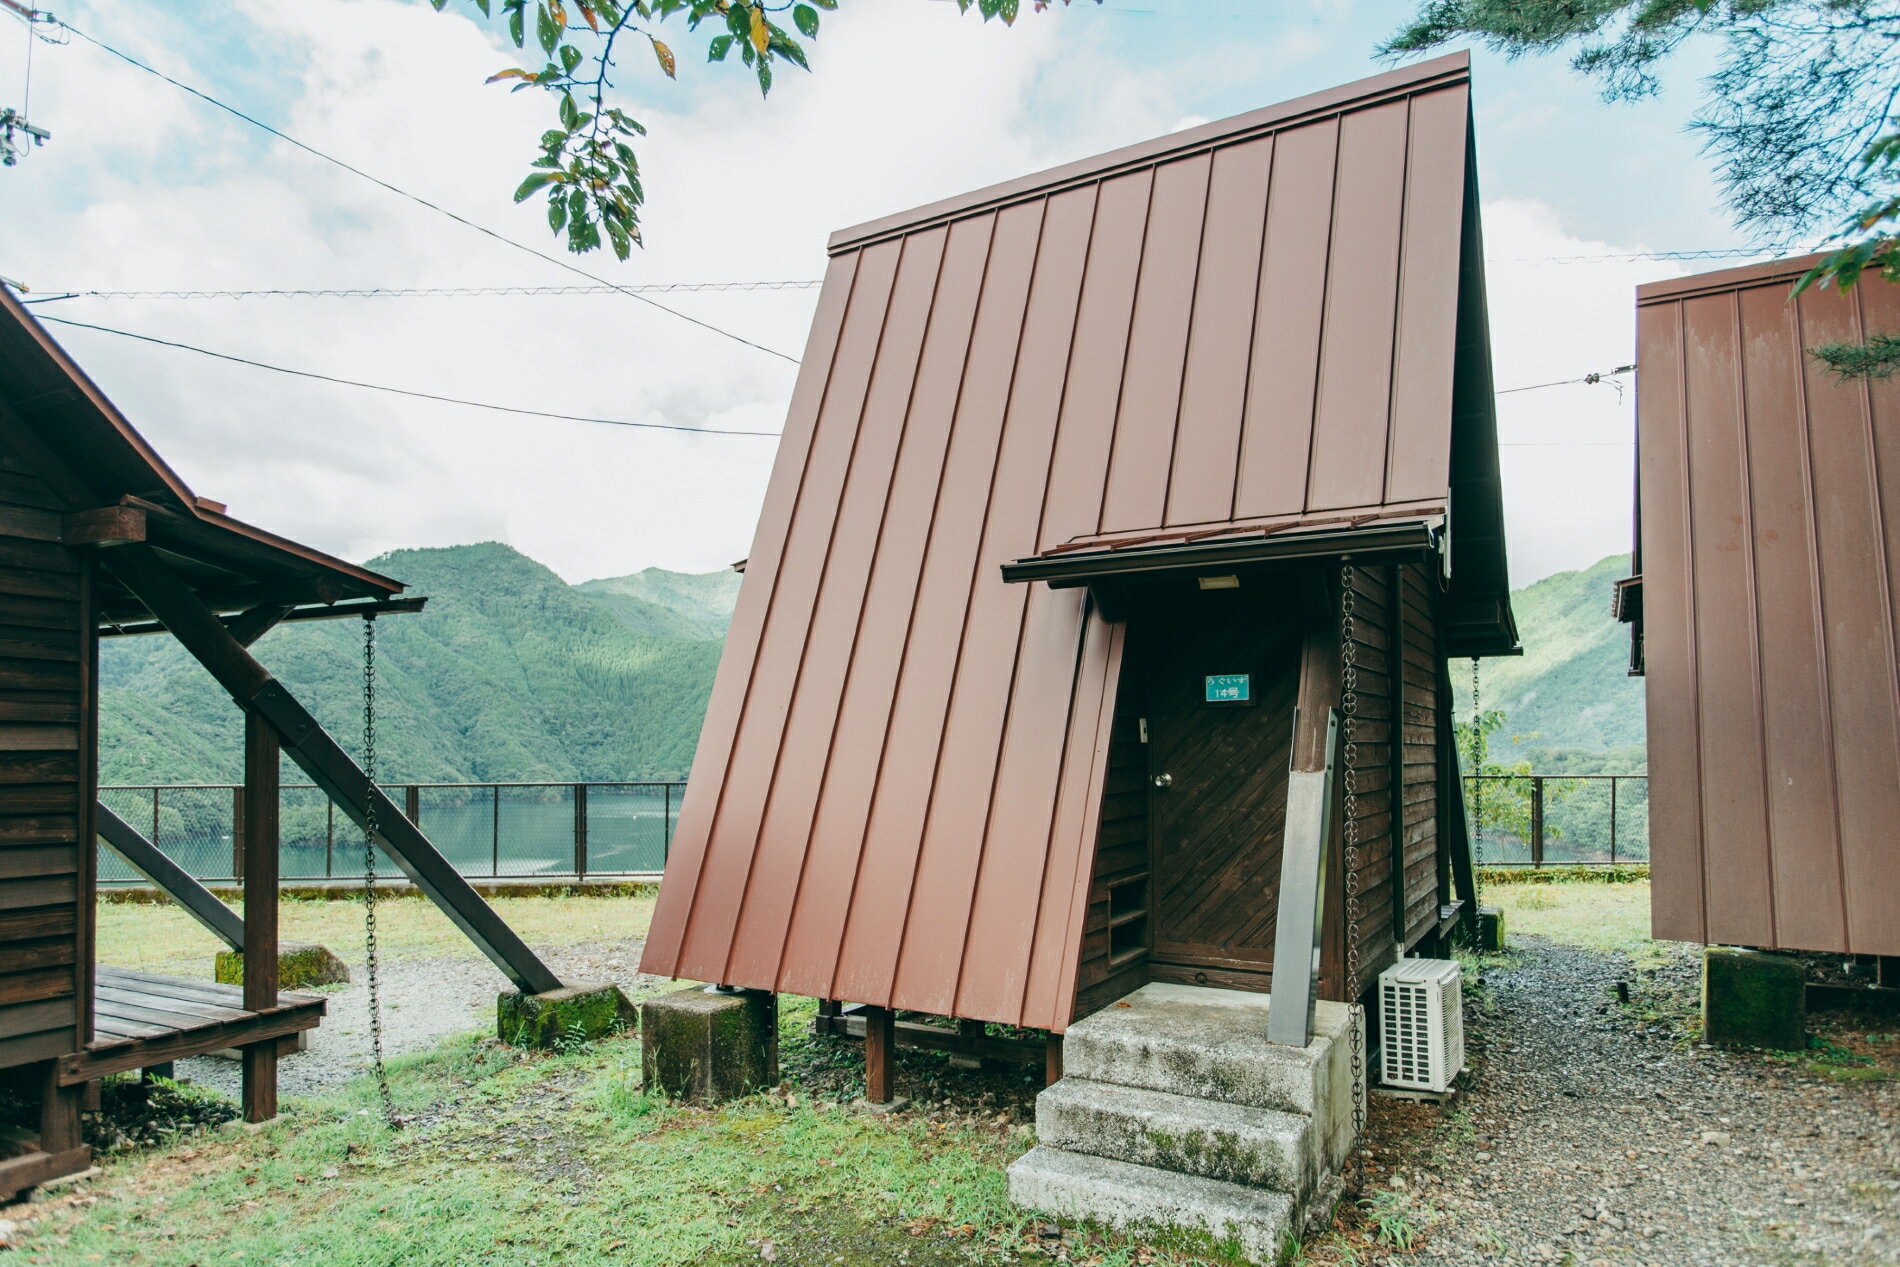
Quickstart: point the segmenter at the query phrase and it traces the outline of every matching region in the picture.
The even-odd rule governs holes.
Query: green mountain
[[[1554,574],[1512,594],[1524,656],[1486,660],[1481,668],[1480,691],[1483,706],[1506,714],[1503,736],[1515,737],[1517,753],[1530,756],[1540,770],[1622,772],[1643,767],[1645,748],[1645,721],[1642,679],[1628,676],[1629,630],[1610,615],[1612,582],[1629,574],[1629,555],[1614,555],[1584,570]],[[1468,665],[1453,664],[1459,718],[1468,718],[1471,706]],[[1504,757],[1493,740],[1493,758]]]
[[[369,563],[431,599],[425,612],[377,621],[379,773],[390,782],[679,779],[688,771],[736,589],[737,574],[681,575],[656,570],[576,587],[506,545],[489,544],[393,552]],[[101,654],[101,779],[105,783],[234,782],[241,774],[241,723],[235,707],[169,637],[107,639]],[[260,640],[254,650],[352,754],[360,750],[362,733],[362,627],[352,620],[284,625]]]
[[[574,588],[605,607],[634,632],[661,637],[723,640],[735,603],[741,576],[730,569],[706,574],[684,574],[651,567],[634,575],[583,582]]]

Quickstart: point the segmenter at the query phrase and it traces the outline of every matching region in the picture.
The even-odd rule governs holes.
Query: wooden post
[[[1045,1038],[1045,1086],[1053,1085],[1063,1077],[1063,1035],[1050,1031]]]
[[[58,1061],[48,1061],[43,1065],[40,1128],[40,1147],[43,1152],[56,1155],[82,1147],[81,1113],[85,1089],[85,1084],[60,1086]]]
[[[864,1049],[866,1064],[866,1099],[870,1104],[889,1104],[894,1098],[895,1013],[887,1007],[868,1006],[864,1009],[865,1027]]]
[[[1541,867],[1544,859],[1544,779],[1540,776],[1533,776],[1531,780],[1531,862],[1533,867]]]
[[[279,978],[278,947],[279,742],[276,733],[259,715],[245,714],[244,847],[244,919],[243,1000],[246,1011],[260,1012],[277,1006]],[[243,1048],[242,1098],[245,1120],[256,1124],[277,1116],[277,1043],[275,1038]]]

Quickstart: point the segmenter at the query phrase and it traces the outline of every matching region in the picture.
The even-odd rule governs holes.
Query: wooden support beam
[[[296,606],[295,602],[310,601],[306,598],[291,599],[281,593],[266,599],[254,599],[240,613],[220,617],[242,646],[249,646],[269,628],[258,630],[254,636],[246,636],[247,630],[239,623],[248,619],[260,619],[263,611],[281,607],[287,612],[274,623],[299,623],[307,621],[361,618],[365,615],[407,614],[423,611],[428,600],[426,596],[398,599],[349,601],[323,606]],[[99,631],[101,637],[156,635],[170,632],[162,623],[151,621],[135,621],[107,626]],[[215,610],[221,609],[219,604],[206,603]]]
[[[229,619],[225,623],[232,637],[242,646],[247,648],[291,614],[295,609],[293,605],[278,603],[260,603]]]
[[[864,1052],[866,1063],[866,1100],[873,1104],[889,1104],[894,1098],[895,1015],[893,1009],[868,1005],[864,1010]]]
[[[1455,901],[1461,903],[1459,918],[1468,946],[1478,946],[1480,916],[1472,839],[1452,717],[1452,691],[1448,666],[1441,669],[1439,684],[1440,697],[1438,731],[1443,760],[1448,767],[1448,775],[1440,786],[1444,799],[1440,844],[1441,850],[1449,853],[1451,887]]]
[[[223,624],[147,545],[128,545],[107,555],[111,572],[165,625],[247,713],[259,716],[273,728],[285,752],[360,828],[375,817],[374,840],[408,878],[454,922],[523,993],[538,994],[561,988],[561,982],[499,917],[433,845],[323,729],[305,707],[235,640]]]
[[[1402,566],[1394,564],[1385,570],[1387,589],[1387,655],[1389,688],[1388,709],[1388,759],[1389,851],[1392,900],[1390,925],[1393,938],[1402,948],[1405,942],[1408,899],[1405,857],[1405,717],[1406,686],[1405,671],[1406,625],[1404,615],[1404,576]]]
[[[243,950],[243,920],[187,872],[101,801],[95,808],[99,838],[131,866],[174,900],[196,921],[233,950]]]
[[[1064,1070],[1063,1057],[1063,1035],[1051,1032],[1046,1035],[1044,1069],[1045,1087],[1053,1085],[1062,1079]]]
[[[280,748],[275,730],[257,713],[245,714],[244,841],[243,993],[245,1010],[254,1012],[276,1007],[279,986],[278,929],[279,815],[279,776]],[[270,1040],[248,1044],[242,1051],[242,1104],[246,1122],[258,1123],[277,1116],[277,1042]]]
[[[121,505],[114,505],[69,514],[64,517],[61,532],[62,542],[70,547],[113,547],[145,542],[147,525],[145,512],[139,508]]]
[[[49,1061],[43,1067],[41,1083],[40,1150],[49,1154],[63,1154],[84,1147],[81,1132],[81,1114],[85,1091],[84,1085],[65,1085],[60,1078],[58,1063]]]

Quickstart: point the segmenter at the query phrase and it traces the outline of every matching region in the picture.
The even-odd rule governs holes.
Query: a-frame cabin
[[[1453,882],[1466,848],[1450,714],[1449,660],[1515,651],[1502,530],[1467,62],[1460,54],[1184,132],[838,233],[641,965],[649,973],[1053,1031],[1151,980],[1270,988],[1290,744],[1315,752],[1327,710],[1350,706],[1353,821],[1331,839],[1321,991],[1345,996],[1345,836],[1356,842],[1357,978],[1362,987],[1404,950],[1434,945],[1468,907]],[[1349,580],[1354,696],[1343,700],[1342,600]]]

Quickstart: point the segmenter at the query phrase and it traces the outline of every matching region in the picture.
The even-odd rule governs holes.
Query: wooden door
[[[1211,594],[1150,620],[1144,668],[1150,749],[1150,827],[1152,882],[1151,976],[1156,979],[1266,990],[1270,979],[1293,707],[1297,693],[1300,641],[1285,604],[1240,600],[1237,594]],[[1208,696],[1243,692],[1245,702],[1210,702]]]

